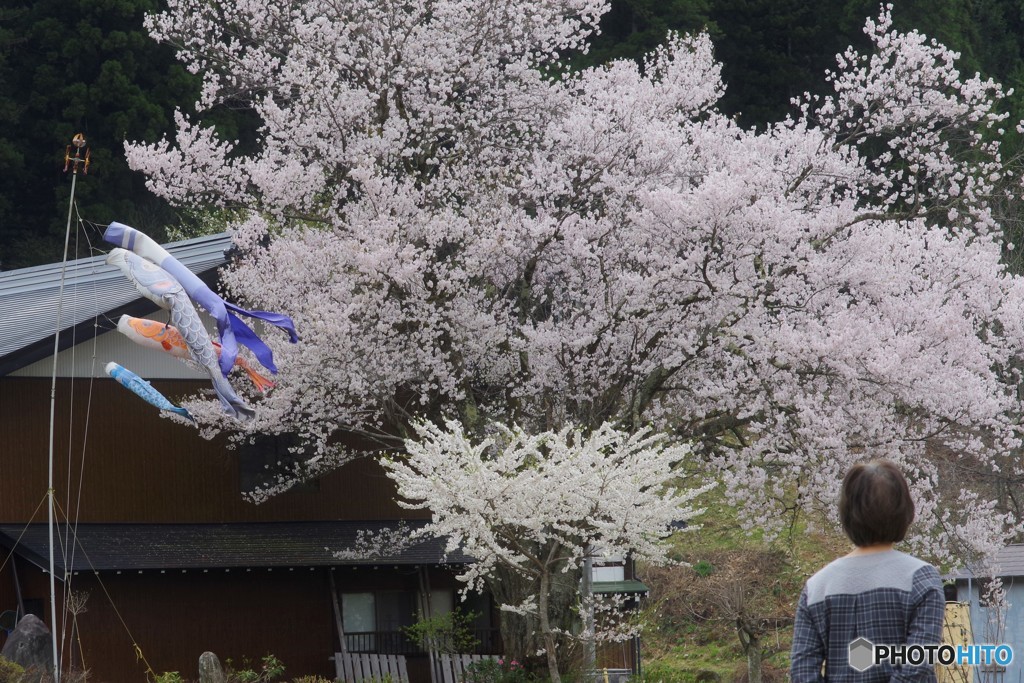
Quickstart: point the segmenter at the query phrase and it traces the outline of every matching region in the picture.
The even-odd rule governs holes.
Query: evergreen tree
[[[75,198],[81,218],[101,224],[114,220],[130,223],[159,239],[180,219],[165,202],[148,193],[144,177],[129,170],[122,147],[126,140],[158,139],[171,129],[175,107],[190,110],[198,92],[198,79],[174,60],[174,48],[154,42],[143,28],[144,15],[162,9],[157,0],[38,0],[0,9],[0,174],[5,178],[0,188],[0,267],[8,269],[60,259],[71,181],[63,171],[63,152],[75,133],[85,133],[93,158],[87,176],[79,179]]]
[[[748,126],[764,124],[781,120],[793,112],[791,100],[807,91],[821,90],[824,70],[835,67],[835,55],[852,42],[839,31],[841,9],[837,3],[823,3],[806,0],[714,0],[710,15],[722,34],[716,42],[716,58],[722,62],[726,91],[720,103],[724,113],[739,117],[741,124]]]
[[[842,4],[819,3],[808,0],[674,0],[667,2],[652,0],[612,0],[610,10],[601,20],[601,34],[592,40],[588,55],[574,60],[578,66],[593,66],[614,58],[638,59],[663,42],[668,31],[687,33],[707,31],[713,39],[716,57],[722,64],[726,93],[719,104],[725,113],[741,117],[743,125],[761,125],[782,119],[791,112],[790,99],[822,83],[822,73],[835,65],[835,54],[851,43],[850,36],[840,29],[845,14]]]
[[[691,33],[706,30],[714,37],[719,33],[710,16],[711,0],[612,0],[609,11],[601,18],[600,33],[590,41],[590,48],[587,55],[576,60],[579,66],[593,66],[606,63],[612,59],[624,58],[637,60],[664,42],[669,31]]]

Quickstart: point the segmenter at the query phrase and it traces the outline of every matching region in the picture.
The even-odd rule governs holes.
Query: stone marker
[[[200,683],[226,683],[226,677],[223,668],[219,659],[214,653],[207,651],[202,654],[199,659],[199,677]]]
[[[26,671],[26,681],[37,682],[44,676],[52,677],[53,666],[52,637],[44,622],[31,613],[23,617],[8,637],[0,653],[1,656],[22,666]]]

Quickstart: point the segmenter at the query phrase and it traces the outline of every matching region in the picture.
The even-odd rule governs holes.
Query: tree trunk
[[[536,653],[541,649],[548,649],[537,613],[522,614],[498,609],[503,650],[506,659],[515,659],[541,674],[546,665],[546,657],[539,658]],[[548,589],[548,618],[553,631],[563,630],[570,633],[575,625],[573,609],[578,599],[580,571],[574,569],[564,573],[557,565],[552,571]],[[538,579],[525,577],[521,574],[506,567],[499,566],[487,581],[487,585],[497,605],[522,603],[525,598],[538,596],[540,592],[540,583]],[[563,638],[555,631],[556,653]]]
[[[541,629],[545,646],[550,679],[551,683],[560,683],[556,647],[556,640],[550,624],[549,612],[550,571],[546,566],[540,577],[540,593],[538,601],[538,609]]]
[[[742,617],[737,617],[736,622],[737,632],[743,651],[747,658],[748,670],[747,683],[761,683],[762,677],[761,667],[762,655],[762,649],[760,643],[760,638],[755,628],[749,626]]]
[[[504,657],[524,662],[536,658],[536,652],[542,645],[540,639],[535,636],[539,629],[536,614],[526,615],[498,609],[497,613],[499,622]],[[503,567],[495,569],[494,576],[487,578],[487,585],[497,605],[508,604],[519,604],[527,596],[536,594],[538,582],[529,580],[515,572]]]
[[[762,679],[761,663],[762,661],[762,650],[759,636],[747,632],[747,639],[744,650],[747,658],[748,670],[748,683],[761,683]]]

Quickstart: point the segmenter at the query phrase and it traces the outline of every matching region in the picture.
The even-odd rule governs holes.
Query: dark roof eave
[[[70,569],[64,566],[64,553],[58,550],[55,560],[58,573],[89,571],[191,570],[366,566],[442,566],[467,564],[471,559],[459,553],[449,556],[444,555],[444,542],[439,539],[425,539],[400,551],[397,555],[348,560],[336,559],[328,546],[342,549],[354,539],[358,530],[370,527],[395,527],[399,522],[373,522],[338,521],[334,522],[284,522],[217,524],[84,524],[78,525],[77,542]],[[49,567],[46,524],[18,525],[0,523],[0,547],[14,548],[15,554],[44,570]]]

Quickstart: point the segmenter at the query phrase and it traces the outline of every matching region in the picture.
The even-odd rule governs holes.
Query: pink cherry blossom
[[[253,306],[290,312],[303,335],[302,345],[271,341],[283,371],[248,429],[301,434],[310,475],[375,449],[401,450],[417,418],[457,418],[466,430],[482,435],[490,423],[517,425],[532,434],[613,424],[631,432],[649,426],[688,445],[711,467],[750,527],[776,526],[791,509],[833,508],[842,472],[865,455],[892,457],[909,472],[918,500],[917,549],[934,557],[993,551],[1006,536],[1008,519],[968,486],[945,495],[930,449],[943,449],[971,469],[1020,468],[1005,456],[1019,447],[1019,362],[1024,334],[1024,282],[1002,265],[999,207],[1018,182],[1000,156],[999,85],[959,73],[954,53],[916,33],[895,31],[888,8],[865,26],[872,49],[840,54],[828,97],[801,97],[797,117],[760,132],[741,128],[716,108],[724,87],[708,36],[671,36],[641,65],[623,61],[557,78],[559,56],[584,46],[606,4],[597,0],[380,1],[169,0],[167,11],[148,20],[153,36],[178,46],[183,62],[205,80],[199,108],[247,105],[260,122],[257,153],[180,114],[174,139],[127,144],[128,159],[158,193],[181,204],[224,207],[240,255],[222,276],[229,293]],[[211,432],[231,428],[207,399],[185,403]],[[363,450],[345,450],[354,434]]]

